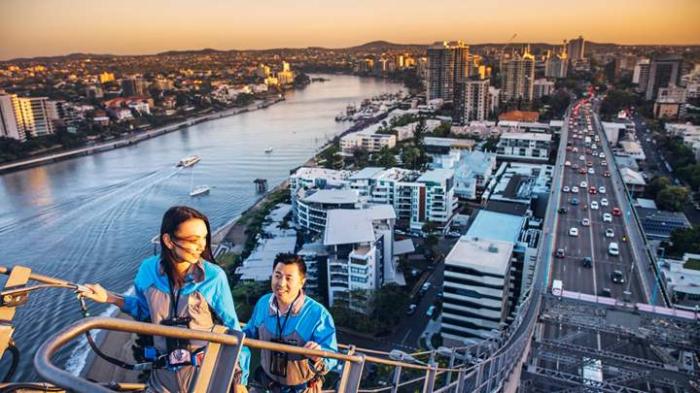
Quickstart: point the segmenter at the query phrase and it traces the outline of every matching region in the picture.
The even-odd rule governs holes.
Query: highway
[[[608,149],[602,149],[605,138],[602,131],[593,119],[594,115],[589,106],[581,105],[572,111],[569,118],[566,153],[565,159],[558,161],[558,165],[563,161],[565,166],[558,196],[560,208],[567,210],[559,213],[554,250],[563,251],[564,256],[553,258],[552,269],[553,279],[562,280],[565,289],[589,294],[602,295],[609,290],[610,296],[621,299],[625,291],[631,291],[630,301],[646,302],[646,297],[641,288],[639,276],[635,271],[634,256],[629,241],[622,240],[629,237],[624,221],[620,215],[613,215],[613,209],[622,207],[613,188],[614,171],[611,167],[614,163]],[[614,270],[622,271],[625,283],[613,283],[611,277]],[[614,242],[619,246],[619,256],[611,255],[608,250],[609,245]],[[590,267],[584,266],[583,258],[591,258]],[[611,217],[611,222],[604,222],[604,216],[607,212]],[[572,228],[576,228],[578,236],[569,235]],[[608,229],[612,229],[612,237],[607,237],[605,233]],[[590,186],[595,187],[595,193],[588,192]],[[588,225],[584,225],[583,219],[588,219]],[[590,138],[591,142],[586,144],[586,137]],[[598,209],[594,209],[594,204],[598,204]],[[608,206],[603,206],[606,199]],[[594,171],[591,175],[589,168]]]

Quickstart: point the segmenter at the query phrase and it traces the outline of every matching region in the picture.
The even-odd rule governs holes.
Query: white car
[[[598,154],[599,158],[605,158],[605,154],[602,152]]]
[[[581,225],[584,226],[590,226],[590,220],[587,218],[583,218],[581,222]]]
[[[614,237],[614,232],[612,228],[609,228],[605,230],[605,237],[611,238]]]
[[[590,205],[590,206],[592,210],[597,210],[599,209],[599,205],[597,201],[592,201]]]
[[[565,164],[564,165],[568,167],[571,166],[571,162],[569,161],[565,161]]]
[[[588,174],[593,175],[595,174],[595,172],[593,168],[588,168]]]
[[[578,229],[574,227],[572,227],[571,229],[570,227],[569,234],[571,236],[578,236],[579,234]]]
[[[578,147],[573,147],[572,150],[572,152],[578,152]]]
[[[602,198],[600,202],[601,206],[605,206],[604,207],[609,205],[607,198]]]
[[[603,222],[612,222],[612,215],[609,213],[604,213],[603,216]]]
[[[571,192],[574,193],[578,193],[579,191],[579,187],[575,186],[572,186],[571,188]]]
[[[579,158],[579,160],[584,161],[586,160],[585,155],[580,155]]]
[[[563,186],[562,191],[565,192],[570,192],[570,188],[567,186]]]
[[[603,186],[602,186],[598,188],[598,192],[600,193],[604,193],[602,194],[606,193],[606,188]]]
[[[586,181],[582,181],[579,185],[582,189],[586,189],[588,187],[588,183]]]

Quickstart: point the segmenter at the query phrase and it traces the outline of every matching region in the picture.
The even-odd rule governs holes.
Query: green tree
[[[700,227],[692,227],[694,228],[678,229],[672,232],[670,239],[670,246],[666,248],[666,253],[671,256],[680,257],[685,253],[700,253]]]
[[[393,167],[397,165],[397,163],[392,150],[385,146],[377,153],[376,162],[377,165],[386,168]]]
[[[451,124],[447,122],[442,122],[440,125],[433,130],[432,134],[436,136],[437,137],[446,137],[450,136],[451,132]]]
[[[649,183],[646,189],[646,193],[648,197],[652,199],[656,199],[658,195],[661,191],[667,187],[671,186],[672,184],[671,180],[667,177],[663,176],[655,176]]]
[[[688,198],[688,189],[680,186],[669,186],[660,191],[657,196],[656,201],[659,207],[664,210],[675,211],[681,211]]]
[[[363,148],[355,148],[352,153],[352,157],[354,165],[359,168],[362,168],[367,166],[369,162],[369,154],[367,150]]]
[[[405,146],[401,152],[401,159],[405,168],[411,169],[415,170],[420,169],[420,152],[418,148],[411,146]]]
[[[483,151],[486,152],[496,152],[497,146],[499,139],[498,137],[492,136],[487,139],[483,146]]]

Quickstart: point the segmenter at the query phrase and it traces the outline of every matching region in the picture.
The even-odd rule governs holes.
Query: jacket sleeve
[[[147,287],[143,282],[145,276],[143,264],[142,264],[137,273],[134,283],[134,295],[124,295],[124,305],[120,310],[130,315],[138,321],[149,321],[151,317],[149,307],[144,292]]]
[[[263,299],[266,297],[261,297],[257,302],[254,308],[249,321],[248,320],[245,327],[243,330],[247,337],[254,339],[259,339],[258,335],[258,331],[257,327],[261,322],[261,317],[260,308],[262,303],[264,303]]]
[[[224,325],[230,329],[238,331],[242,331],[240,325],[235,309],[231,290],[225,274],[222,269],[217,276],[216,293],[213,297],[213,304],[211,305],[217,315],[222,321]],[[250,354],[250,349],[244,346],[241,350],[238,361],[240,369],[242,373],[241,384],[246,385],[248,380],[249,372]]]
[[[313,341],[320,345],[322,349],[326,351],[337,352],[338,348],[335,325],[331,315],[324,308],[311,336],[311,341]],[[338,362],[336,359],[324,358],[321,361],[315,364],[317,371],[322,374],[326,374],[327,373],[337,366]]]

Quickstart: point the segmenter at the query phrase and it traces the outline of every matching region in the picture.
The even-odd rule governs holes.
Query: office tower
[[[645,95],[647,100],[652,100],[656,98],[658,93],[659,88],[668,87],[671,85],[679,85],[681,76],[682,58],[678,57],[668,57],[664,58],[653,58],[650,64],[648,80],[646,86],[646,93]]]
[[[550,54],[545,62],[545,77],[550,78],[566,78],[568,71],[568,55],[566,49],[566,41],[558,53]]]
[[[501,64],[503,101],[507,102],[521,99],[525,101],[531,101],[533,97],[534,80],[535,70],[535,58],[529,51],[529,45],[525,50],[522,55],[515,54],[509,59],[502,59]]]
[[[449,42],[437,43],[427,49],[428,56],[427,75],[427,92],[426,96],[428,100],[437,99],[442,99],[446,102],[454,102],[454,97],[455,85],[459,82],[463,82],[468,75],[467,67],[468,63],[469,47],[460,41],[455,42]]]
[[[534,95],[534,99],[540,99],[545,96],[550,96],[554,92],[555,84],[553,81],[549,81],[546,79],[537,79],[534,83],[534,89],[533,87]]]
[[[489,108],[489,84],[490,80],[487,79],[483,80],[468,80],[457,84],[455,96],[454,114],[453,119],[456,124],[466,124],[470,121],[484,121],[487,116]]]
[[[23,123],[18,121],[19,109],[19,102],[17,96],[13,94],[5,94],[4,92],[0,92],[0,137],[4,137],[16,139],[22,141],[26,139]]]
[[[637,92],[645,92],[649,78],[650,64],[649,59],[642,59],[635,65],[633,73],[633,78],[632,82],[637,85]]]
[[[580,36],[576,39],[569,40],[568,47],[568,52],[569,58],[573,61],[581,60],[584,59],[585,42],[582,36]]]

